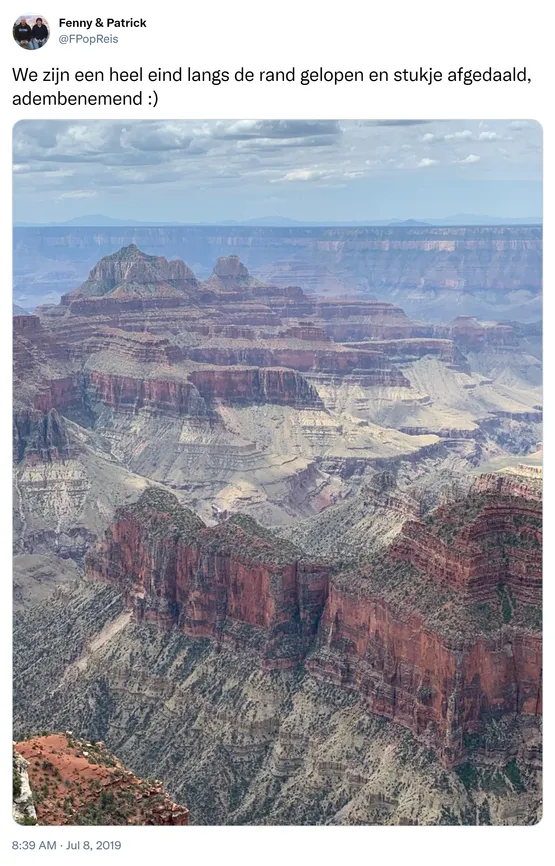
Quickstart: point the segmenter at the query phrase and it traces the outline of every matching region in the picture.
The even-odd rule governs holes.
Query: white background
[[[554,371],[551,326],[553,319],[553,167],[553,114],[551,104],[555,55],[547,1],[439,0],[381,2],[278,0],[274,3],[249,0],[207,0],[195,3],[116,2],[42,2],[40,9],[9,2],[3,4],[0,43],[2,48],[1,161],[4,194],[0,201],[2,225],[1,396],[1,507],[2,557],[0,751],[0,858],[9,863],[127,862],[250,863],[418,864],[518,864],[530,859],[539,864],[551,857],[547,844],[553,820],[552,669],[554,618],[549,528],[553,525],[550,474],[552,429],[550,396]],[[45,828],[16,826],[11,820],[11,712],[10,689],[11,639],[11,509],[10,504],[11,444],[11,127],[18,119],[83,118],[193,118],[214,119],[293,118],[370,119],[385,118],[536,119],[544,128],[545,177],[546,489],[546,582],[545,601],[546,715],[550,724],[545,737],[546,779],[543,822],[530,828],[369,827],[351,828]],[[158,109],[12,107],[12,95],[30,87],[15,84],[11,67],[27,66],[38,69],[158,68],[249,69],[400,69],[432,66],[444,70],[462,66],[473,69],[527,67],[532,84],[380,84],[308,85],[289,84],[155,85],[160,98]],[[79,31],[119,35],[119,43],[89,46],[59,45],[60,19],[146,17],[148,28]],[[13,852],[12,839],[57,840],[58,849],[70,839],[121,839],[123,851],[98,855],[87,852]],[[23,52],[12,40],[12,26],[18,15],[42,15],[52,27],[48,45],[39,51]],[[63,85],[65,92],[125,92],[126,86],[102,84]],[[59,89],[47,84],[37,84],[36,93]]]

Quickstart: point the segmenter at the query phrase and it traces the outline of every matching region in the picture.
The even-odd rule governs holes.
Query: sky
[[[158,222],[217,222],[277,216],[303,221],[350,221],[439,218],[462,213],[508,218],[541,216],[542,130],[538,122],[521,120],[369,121],[299,120],[167,121],[20,121],[14,128],[14,220],[20,222],[58,222],[94,213],[114,218]]]

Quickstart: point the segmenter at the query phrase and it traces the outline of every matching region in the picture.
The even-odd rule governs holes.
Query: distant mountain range
[[[457,214],[440,218],[427,218],[422,220],[410,219],[373,220],[363,221],[301,221],[279,216],[260,217],[247,220],[225,220],[218,222],[204,222],[192,223],[172,221],[139,221],[131,219],[118,219],[96,214],[77,217],[66,221],[45,223],[23,222],[14,222],[15,227],[86,227],[173,226],[202,225],[272,227],[327,226],[331,227],[340,226],[398,226],[417,227],[428,226],[519,225],[538,225],[542,223],[542,217],[520,217],[516,218],[498,217],[470,214]]]

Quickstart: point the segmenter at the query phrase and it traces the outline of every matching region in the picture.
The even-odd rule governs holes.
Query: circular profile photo
[[[50,29],[47,20],[39,15],[22,15],[16,21],[13,27],[13,35],[16,42],[23,48],[29,50],[34,50],[42,48],[48,40],[50,33]]]

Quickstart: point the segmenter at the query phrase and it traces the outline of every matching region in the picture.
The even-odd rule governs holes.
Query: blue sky
[[[213,222],[248,219],[276,215],[297,220],[322,221],[440,218],[461,212],[506,218],[541,216],[542,160],[542,130],[535,121],[510,120],[394,121],[243,120],[227,121],[21,121],[14,127],[14,220],[51,223],[89,214],[144,221]]]

